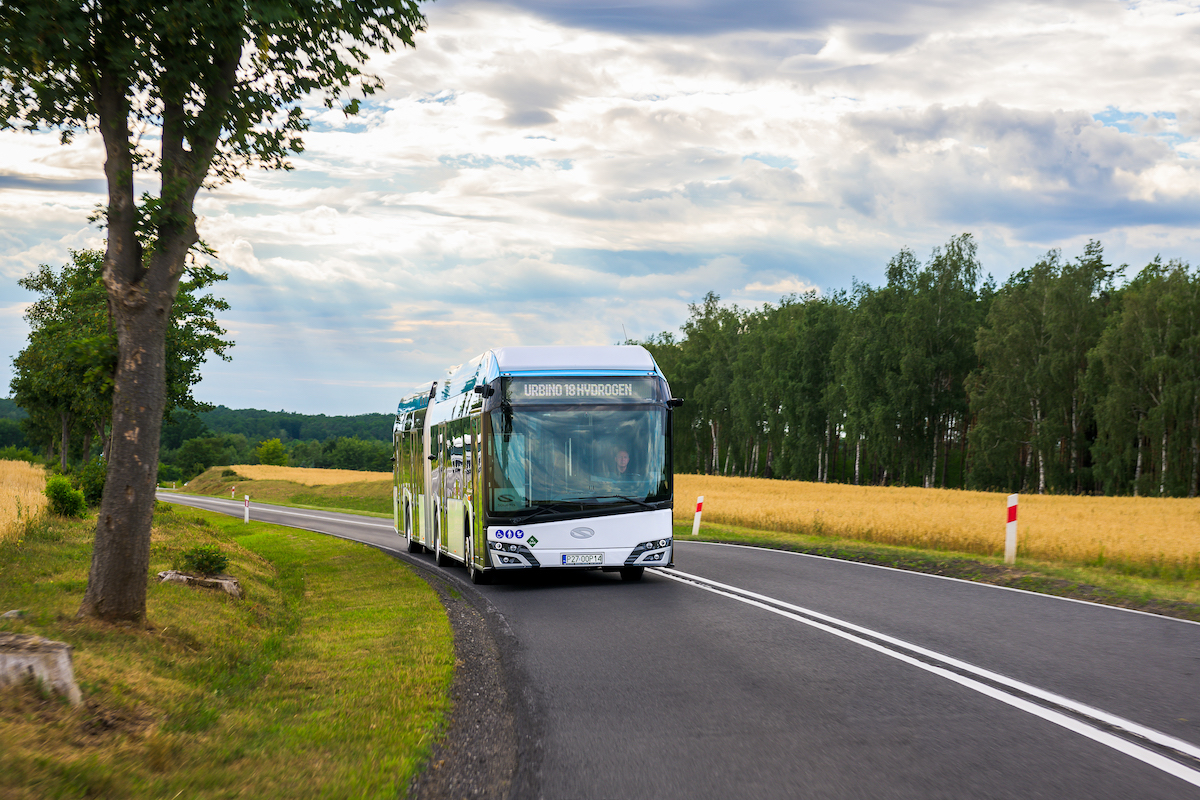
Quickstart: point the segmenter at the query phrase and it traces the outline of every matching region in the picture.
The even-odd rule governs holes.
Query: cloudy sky
[[[415,49],[377,58],[371,67],[387,84],[355,119],[314,107],[315,126],[292,173],[259,172],[200,197],[201,232],[231,276],[219,289],[233,307],[222,319],[236,343],[231,363],[209,363],[196,396],[223,405],[332,414],[390,411],[403,391],[493,346],[519,344],[608,344],[677,328],[707,291],[744,306],[757,306],[791,292],[848,288],[853,280],[882,284],[886,261],[904,246],[926,259],[931,248],[966,230],[977,236],[984,268],[1000,281],[1053,247],[1074,258],[1091,238],[1102,240],[1111,262],[1139,267],[1155,256],[1200,261],[1200,2],[1073,0],[1045,3],[932,0],[928,2],[734,0],[526,0],[509,4],[441,0],[425,7],[429,25]],[[0,394],[27,333],[22,314],[31,297],[15,283],[41,263],[63,264],[70,249],[103,246],[87,217],[104,197],[101,142],[86,136],[64,149],[55,135],[0,134]]]

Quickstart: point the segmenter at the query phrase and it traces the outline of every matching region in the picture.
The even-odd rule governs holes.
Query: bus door
[[[426,411],[420,432],[421,445],[418,449],[420,463],[418,467],[421,478],[417,503],[419,511],[420,541],[425,546],[432,547],[433,523],[433,471],[430,457],[436,448],[432,447],[434,434],[431,428],[431,415]]]
[[[447,462],[445,468],[444,489],[446,548],[459,559],[465,560],[465,514],[464,499],[466,492],[466,441],[463,434],[466,427],[466,420],[456,420],[447,425],[446,446]]]
[[[432,480],[431,484],[433,497],[432,511],[434,528],[441,533],[441,546],[444,551],[449,551],[446,526],[447,492],[447,482],[449,467],[448,449],[449,445],[447,438],[446,424],[443,422],[436,425],[431,432],[431,447],[433,448],[431,464]]]

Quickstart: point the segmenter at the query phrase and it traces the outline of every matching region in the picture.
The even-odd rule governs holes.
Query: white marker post
[[[244,523],[248,523],[250,515],[250,500],[249,495],[245,495],[244,504]]]
[[[697,500],[692,535],[697,536],[699,531],[702,508],[704,497],[700,495]]]
[[[1016,556],[1017,542],[1018,494],[1012,494],[1008,496],[1007,507],[1007,516],[1005,550],[1005,563],[1014,565]]]
[[[231,499],[234,499],[235,496],[236,486],[231,486]]]

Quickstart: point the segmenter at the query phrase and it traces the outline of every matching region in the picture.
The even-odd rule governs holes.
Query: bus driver
[[[630,459],[628,452],[623,449],[617,451],[616,458],[616,477],[620,479],[629,478],[628,467]]]

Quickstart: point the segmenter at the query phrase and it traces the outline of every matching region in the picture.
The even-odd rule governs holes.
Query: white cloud
[[[227,405],[282,394],[259,405],[335,411],[352,401],[328,387],[354,387],[353,402],[389,406],[393,389],[500,343],[610,343],[677,327],[707,290],[745,306],[776,301],[784,294],[847,286],[851,276],[878,283],[889,255],[907,245],[920,255],[962,230],[977,233],[985,268],[1001,277],[1055,246],[1076,253],[1089,238],[1101,238],[1114,262],[1143,263],[1156,253],[1196,260],[1200,149],[1200,52],[1190,45],[1200,27],[1197,2],[941,3],[760,4],[753,10],[720,1],[689,5],[688,20],[668,3],[641,4],[621,18],[557,0],[524,0],[528,11],[479,2],[434,3],[417,48],[375,58],[388,87],[354,119],[314,106],[317,123],[291,173],[254,173],[201,198],[202,234],[231,271],[229,323],[239,331],[234,363],[209,366],[200,394]],[[0,134],[0,274],[12,279],[98,237],[84,220],[102,194],[101,148],[94,134],[62,149],[54,136]]]

